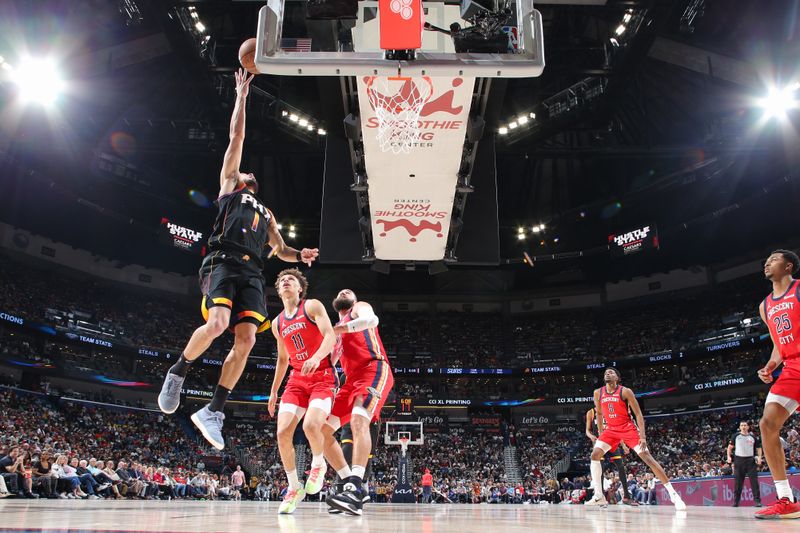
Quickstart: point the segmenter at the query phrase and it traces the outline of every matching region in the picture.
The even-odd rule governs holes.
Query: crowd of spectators
[[[756,307],[766,290],[760,276],[751,276],[691,295],[681,294],[588,310],[517,314],[505,317],[499,313],[460,312],[386,312],[381,321],[382,337],[397,366],[476,367],[524,366],[540,361],[594,361],[681,348],[705,332],[722,329],[742,317],[757,316]],[[188,334],[202,322],[194,300],[152,291],[144,294],[79,275],[57,279],[47,271],[5,259],[0,266],[0,278],[9,281],[0,288],[0,310],[63,330],[85,332],[138,346],[151,346],[176,353],[182,348]],[[275,357],[274,340],[267,335],[260,335],[253,354],[269,358]],[[225,336],[214,342],[208,353],[210,357],[223,357],[230,348],[230,339]]]
[[[103,406],[2,387],[0,393],[0,472],[7,487],[30,497],[71,498],[179,498],[280,500],[286,489],[285,475],[275,445],[275,422],[261,417],[248,420],[233,418],[226,428],[228,450],[233,456],[217,462],[217,469],[210,468],[213,457],[181,416],[168,417],[153,411]],[[585,499],[590,480],[585,476],[585,460],[592,446],[582,431],[582,419],[555,425],[506,424],[487,429],[468,421],[448,421],[445,413],[428,430],[423,448],[409,448],[415,491],[422,501],[419,481],[427,468],[434,478],[432,501],[463,503],[579,503]],[[731,467],[726,461],[726,448],[740,421],[757,419],[755,411],[738,409],[647,418],[648,440],[651,450],[673,479],[730,475]],[[378,444],[368,484],[373,501],[390,501],[398,471],[400,448]],[[631,453],[624,458],[630,477],[625,482],[634,498],[653,504],[655,482],[645,466]],[[790,473],[800,465],[800,422],[792,421],[784,434]],[[609,466],[603,485],[610,502],[619,500],[622,482]],[[565,476],[554,467],[565,458],[572,459],[570,470],[578,475]],[[519,479],[506,472],[509,449],[518,466]],[[306,454],[298,453],[299,469],[311,459]],[[328,486],[332,481],[333,471],[328,472]],[[301,435],[295,442],[302,448]]]

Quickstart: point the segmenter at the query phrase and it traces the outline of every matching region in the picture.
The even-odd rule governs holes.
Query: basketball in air
[[[259,72],[256,68],[255,64],[256,38],[249,38],[240,45],[238,56],[242,67],[252,74],[259,74]]]

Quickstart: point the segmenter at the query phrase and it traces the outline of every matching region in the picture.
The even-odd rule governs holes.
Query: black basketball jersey
[[[271,216],[270,212],[253,193],[248,190],[244,185],[234,191],[218,198],[216,202],[219,210],[208,244],[211,251],[226,251],[247,255],[258,264],[262,264],[262,256],[265,247],[268,242],[268,226]]]

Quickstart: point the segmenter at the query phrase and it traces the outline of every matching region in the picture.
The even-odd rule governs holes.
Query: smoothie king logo
[[[432,209],[430,200],[405,200],[395,199],[392,210],[377,210],[373,213],[376,218],[376,224],[382,225],[382,230],[378,235],[385,238],[388,233],[396,229],[401,228],[408,234],[410,242],[417,242],[418,236],[424,232],[434,232],[437,238],[443,237],[441,220],[448,216],[448,211],[436,211]]]
[[[450,82],[450,87],[439,95],[435,94],[435,85],[428,95],[422,93],[428,90],[422,85],[418,86],[414,78],[408,78],[395,94],[383,94],[376,88],[369,89],[374,93],[373,98],[368,98],[371,109],[375,112],[376,103],[393,113],[399,113],[421,98],[427,98],[420,111],[417,126],[421,132],[418,140],[420,147],[428,146],[432,148],[437,132],[449,130],[462,130],[465,126],[465,121],[458,119],[464,110],[464,105],[454,106],[455,90],[464,83],[464,78],[453,78]],[[379,127],[379,120],[375,115],[367,119],[366,124],[368,128],[374,129]],[[444,113],[456,119],[437,119],[428,118],[437,113]],[[371,88],[377,77],[373,76],[363,78],[364,83]]]

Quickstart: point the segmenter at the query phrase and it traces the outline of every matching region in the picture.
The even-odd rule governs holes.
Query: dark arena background
[[[796,523],[757,518],[800,518],[800,421],[791,415],[800,399],[794,319],[800,319],[800,291],[794,281],[800,240],[800,1],[676,0],[439,0],[239,0],[3,0],[0,11],[0,531],[157,532],[321,531],[430,532],[526,531],[649,532],[790,531]],[[306,328],[318,333],[323,380],[349,366],[339,387],[323,385],[325,400],[294,399],[273,379],[289,349],[293,384],[302,379],[307,337],[275,335]],[[324,441],[327,401],[354,411],[352,426]],[[306,304],[298,304],[296,273],[276,284],[280,271],[297,267],[309,282]],[[340,316],[331,304],[345,288],[361,301]],[[310,411],[294,430],[278,426],[278,416],[296,423],[303,400]],[[332,438],[346,448],[344,470],[329,453]],[[625,431],[627,445],[601,456],[617,439]],[[610,426],[594,448],[598,420]],[[369,468],[356,463],[372,444]],[[325,441],[325,464],[311,448]],[[295,471],[281,462],[294,449]]]

